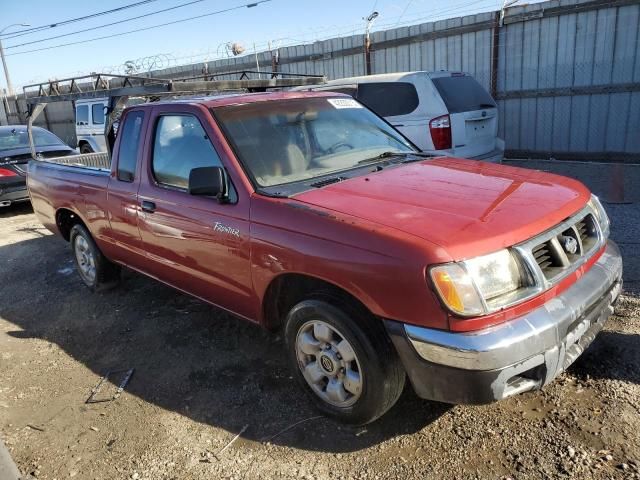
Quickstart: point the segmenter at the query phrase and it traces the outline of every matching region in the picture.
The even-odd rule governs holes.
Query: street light
[[[366,21],[365,36],[365,52],[365,71],[366,75],[371,75],[371,69],[370,46],[371,46],[370,39],[370,31],[374,21],[379,15],[378,11],[374,11],[368,16],[362,19]]]
[[[1,37],[0,39],[0,55],[4,69],[5,77],[8,89],[9,95],[12,96],[14,95],[13,89],[10,78],[5,58],[4,51],[2,44]],[[12,27],[17,26],[29,27],[30,24],[21,23],[12,24],[7,26],[0,31],[0,36],[7,30]]]

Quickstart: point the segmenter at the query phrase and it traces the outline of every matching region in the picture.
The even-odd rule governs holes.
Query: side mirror
[[[225,170],[221,167],[199,167],[191,170],[189,177],[188,190],[189,194],[197,196],[211,196],[216,197],[221,204],[226,201],[228,197],[228,182]]]

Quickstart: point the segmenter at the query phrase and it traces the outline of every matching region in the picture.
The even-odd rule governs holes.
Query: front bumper
[[[612,313],[622,285],[622,262],[619,250],[613,241],[609,241],[604,252],[595,264],[571,287],[539,308],[506,323],[475,332],[457,333],[419,327],[389,320],[385,324],[417,394],[423,398],[451,403],[484,404],[523,392],[540,388],[548,383],[569,367],[594,339]]]

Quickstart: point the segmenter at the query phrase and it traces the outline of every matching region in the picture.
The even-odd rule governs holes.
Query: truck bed
[[[43,159],[38,161],[49,163],[94,169],[109,171],[111,163],[109,154],[106,152],[97,152],[99,153],[94,153],[71,155],[60,157],[55,157]]]
[[[78,214],[89,223],[107,219],[105,208],[107,204],[107,188],[110,172],[110,161],[107,153],[92,153],[61,157],[56,157],[39,160],[30,160],[28,168],[27,183],[33,207],[45,226],[53,231],[58,231],[56,219],[56,212],[63,207]]]

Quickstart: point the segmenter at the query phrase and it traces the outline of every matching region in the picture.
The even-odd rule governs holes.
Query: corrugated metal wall
[[[463,71],[473,74],[478,81],[489,90],[491,81],[492,49],[492,29],[486,27],[495,20],[495,13],[491,12],[446,20],[374,33],[372,39],[374,51],[372,55],[372,73],[417,70],[446,70]],[[381,49],[376,45],[383,45],[394,40],[398,42],[407,39],[405,44]]]
[[[638,35],[640,16],[640,4],[636,2],[615,2],[603,5],[599,8],[572,12],[570,8],[547,17],[550,8],[565,5],[582,5],[567,1],[520,7],[512,10],[499,34],[498,93],[501,117],[500,133],[507,141],[508,148],[516,153],[549,156],[599,157],[603,152],[609,158],[623,157],[637,158],[640,151],[640,50]],[[530,16],[525,22],[520,19],[524,16]],[[544,13],[541,19],[534,15]]]
[[[471,73],[497,98],[500,112],[500,134],[512,156],[584,158],[639,161],[640,157],[640,0],[555,0],[547,2],[509,9],[502,27],[497,26],[498,12],[490,12],[372,33],[371,73],[416,70],[457,70]],[[365,74],[363,34],[279,49],[276,69],[281,72],[303,74],[323,74],[331,79]],[[256,68],[255,54],[151,72],[149,76],[171,78],[208,73],[219,79],[232,78],[223,72]],[[54,114],[56,123],[50,127],[69,139],[69,121]],[[262,70],[271,70],[273,60],[271,52],[260,52],[257,59]]]

